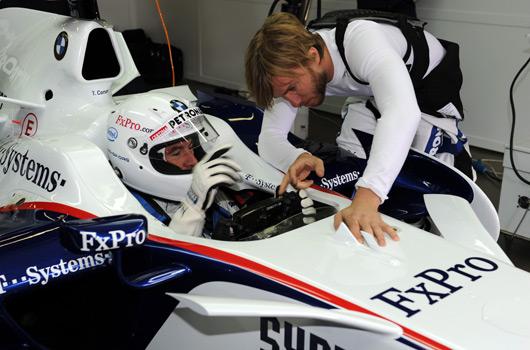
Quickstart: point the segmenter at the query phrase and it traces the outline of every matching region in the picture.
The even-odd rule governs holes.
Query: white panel
[[[114,25],[115,30],[121,30],[125,28],[132,28],[131,19],[134,12],[131,11],[130,0],[114,0],[112,1],[98,1],[98,7],[101,18],[107,20]],[[123,15],[118,16],[119,12]]]
[[[217,80],[231,86],[245,88],[244,69],[244,52],[252,37],[266,18],[270,4],[251,3],[233,0],[201,0],[199,11],[201,51],[201,76],[211,81]],[[223,19],[221,24],[219,19]]]

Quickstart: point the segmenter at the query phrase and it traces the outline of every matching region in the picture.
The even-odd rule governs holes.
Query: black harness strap
[[[405,63],[409,60],[411,53],[414,57],[412,65],[409,69],[409,74],[413,85],[420,110],[425,113],[439,117],[445,117],[437,111],[450,102],[454,104],[463,118],[463,109],[459,94],[462,84],[462,74],[460,69],[458,44],[438,39],[445,49],[446,53],[441,62],[425,77],[429,64],[429,48],[424,31],[425,22],[402,14],[370,10],[351,9],[349,10],[339,10],[328,12],[322,17],[311,21],[308,25],[308,29],[317,30],[327,28],[336,28],[335,41],[340,55],[347,71],[356,82],[363,85],[370,84],[355,76],[346,60],[344,44],[344,38],[347,27],[351,21],[360,19],[373,21],[379,23],[393,25],[400,29],[407,42],[407,49],[403,59]],[[374,114],[377,120],[381,115],[369,100],[366,105]]]
[[[417,86],[427,71],[429,63],[429,48],[422,28],[412,26],[407,20],[406,16],[398,16],[397,26],[401,30],[407,41],[407,50],[402,60],[406,62],[410,56],[411,52],[413,51],[415,55],[413,65],[410,71],[410,75],[414,86]],[[346,29],[350,21],[349,17],[336,17],[336,26],[335,39],[338,50],[347,70],[352,78],[358,83],[364,85],[368,85],[368,83],[361,80],[354,75],[346,60],[344,45],[344,38]]]
[[[163,222],[165,225],[169,225],[171,219],[170,217],[154,199],[153,196],[147,194],[134,189],[128,187],[128,189],[132,192],[136,193],[138,195],[151,207],[153,211],[157,212],[162,218],[163,216],[163,220],[158,219]],[[144,205],[143,202],[142,205]]]
[[[415,28],[407,22],[406,18],[401,15],[398,19],[398,25],[406,39],[408,43],[407,53],[409,53],[409,48],[412,47],[414,54],[414,61],[410,73],[411,79],[415,87],[421,82],[429,66],[429,48],[425,36],[423,28]],[[404,61],[408,59],[407,55]]]
[[[352,78],[358,83],[364,85],[368,85],[368,83],[360,80],[354,75],[349,66],[346,60],[345,54],[344,43],[344,38],[346,29],[349,23],[349,19],[345,17],[338,17],[337,20],[336,30],[335,35],[335,39],[338,50],[347,70]]]
[[[366,108],[370,110],[373,114],[376,120],[380,119],[381,118],[381,114],[372,102],[368,99],[365,104]]]

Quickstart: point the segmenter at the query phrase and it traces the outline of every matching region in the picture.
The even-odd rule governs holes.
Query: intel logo
[[[118,135],[118,131],[113,127],[109,127],[107,131],[107,139],[112,142],[113,142],[117,139]]]

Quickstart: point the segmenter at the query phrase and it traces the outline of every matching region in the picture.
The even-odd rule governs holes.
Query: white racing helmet
[[[191,172],[193,167],[212,146],[218,134],[198,107],[191,107],[189,101],[164,93],[150,92],[129,97],[110,113],[107,122],[107,140],[109,160],[116,173],[126,185],[134,189],[159,198],[180,201],[184,198],[192,180]]]

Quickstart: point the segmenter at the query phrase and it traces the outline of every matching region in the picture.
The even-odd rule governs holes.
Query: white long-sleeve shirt
[[[355,77],[370,85],[359,84],[349,75],[341,58],[335,42],[335,29],[325,29],[316,31],[324,40],[334,65],[334,74],[331,80],[326,86],[326,95],[337,96],[374,97],[376,104],[381,116],[377,123],[368,163],[363,175],[357,182],[357,186],[368,187],[384,201],[404,162],[419,124],[421,116],[408,70],[403,61],[407,48],[407,42],[399,29],[393,26],[364,20],[355,20],[350,23],[345,33],[344,43],[346,60]],[[293,147],[287,140],[287,136],[298,110],[283,98],[276,98],[272,108],[265,111],[258,146],[260,156],[281,170],[286,171],[298,156],[307,151]],[[445,54],[445,50],[436,38],[426,31],[425,34],[429,47],[429,66],[426,75],[439,63]],[[412,64],[414,56],[412,52],[406,64]]]

